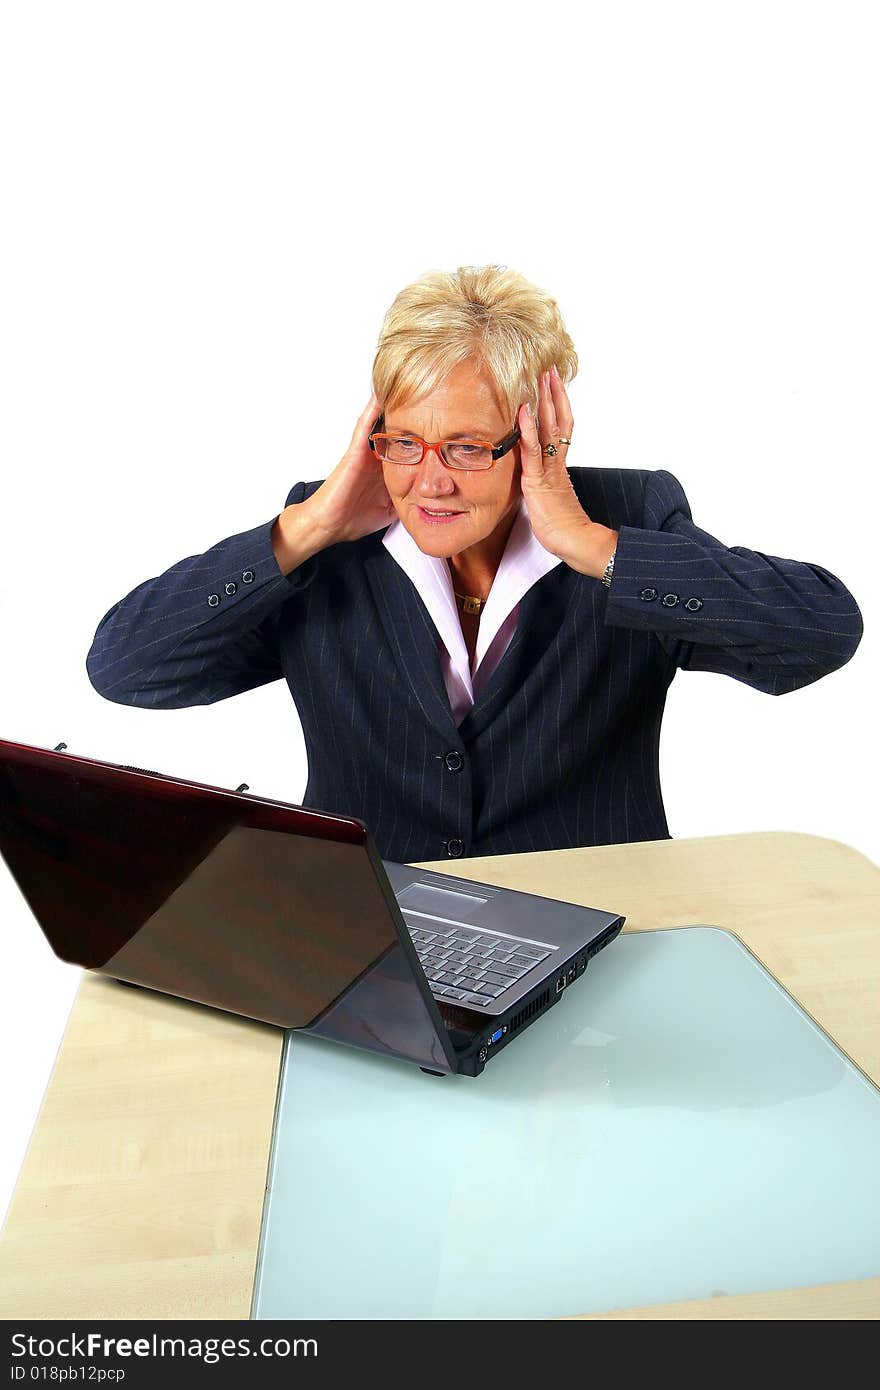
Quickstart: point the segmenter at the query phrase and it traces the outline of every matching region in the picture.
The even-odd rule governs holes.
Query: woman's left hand
[[[533,532],[544,547],[578,572],[600,578],[617,541],[617,532],[591,520],[580,504],[567,472],[566,461],[573,428],[573,416],[565,387],[555,367],[539,377],[539,406],[537,420],[525,404],[521,405],[517,422],[520,429],[521,486]],[[548,445],[556,450],[553,455],[544,453]]]

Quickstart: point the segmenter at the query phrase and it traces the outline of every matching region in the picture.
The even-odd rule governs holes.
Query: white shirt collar
[[[447,560],[424,554],[398,517],[384,533],[383,545],[410,579],[422,599],[449,654],[453,669],[469,694],[473,696],[472,677]],[[475,656],[475,674],[499,630],[523,596],[538,580],[562,562],[539,542],[532,531],[524,498],[520,497],[519,508],[486,603],[482,610]]]

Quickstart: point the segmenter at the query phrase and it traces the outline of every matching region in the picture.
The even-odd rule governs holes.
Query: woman
[[[325,480],[294,485],[278,518],[224,540],[141,585],[104,615],[86,661],[97,693],[122,704],[165,709],[212,703],[284,676],[300,715],[310,764],[304,804],[359,817],[369,826],[382,857],[401,862],[669,838],[659,780],[659,733],[667,689],[678,669],[718,671],[773,695],[795,690],[841,666],[854,654],[863,630],[858,606],[838,578],[817,566],[725,545],[694,525],[682,486],[667,470],[567,469],[574,424],[565,387],[578,363],[555,301],[512,270],[488,267],[429,273],[399,294],[385,319],[373,368],[373,391],[343,459]]]

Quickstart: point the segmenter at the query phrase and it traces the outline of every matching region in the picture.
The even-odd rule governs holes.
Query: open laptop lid
[[[62,959],[109,976],[287,1028],[292,1028],[405,1059],[438,1072],[456,1071],[455,1056],[369,831],[360,821],[154,773],[0,739],[0,852],[54,952]]]

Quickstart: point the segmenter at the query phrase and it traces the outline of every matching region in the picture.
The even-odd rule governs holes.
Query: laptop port
[[[566,986],[566,978],[564,975],[557,979],[556,984],[556,994],[560,993]]]
[[[569,969],[567,975],[567,983],[571,983],[575,979],[576,975],[576,966],[572,965]]]
[[[491,1045],[497,1043],[503,1035],[504,1029],[500,1027],[489,1037],[489,1044]]]

